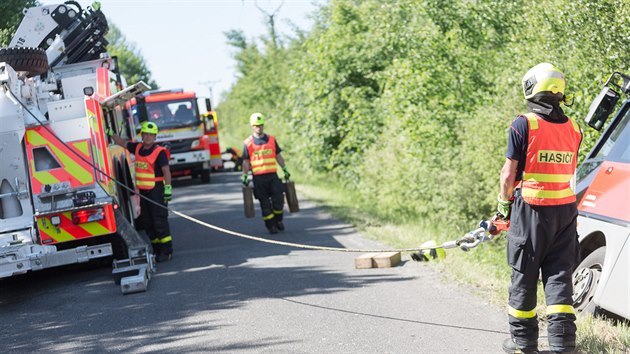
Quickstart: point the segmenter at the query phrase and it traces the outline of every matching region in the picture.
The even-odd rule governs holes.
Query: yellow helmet
[[[564,74],[556,67],[549,63],[540,63],[529,70],[523,77],[522,82],[524,97],[529,100],[539,93],[556,96],[561,100],[564,96],[566,82]]]
[[[265,120],[263,115],[260,113],[253,113],[250,117],[250,125],[254,126],[263,125],[265,124]]]
[[[146,133],[158,135],[158,125],[152,122],[146,122],[146,121],[142,123],[141,128],[141,133]]]

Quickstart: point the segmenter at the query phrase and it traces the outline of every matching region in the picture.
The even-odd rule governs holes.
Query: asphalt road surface
[[[463,286],[445,282],[430,266],[403,259],[402,265],[387,269],[354,269],[355,253],[305,250],[257,242],[220,233],[172,215],[170,219],[175,251],[173,261],[159,264],[146,293],[123,295],[114,283],[109,268],[68,267],[48,270],[0,281],[0,353],[48,353],[157,352],[180,353],[231,352],[307,353],[501,353],[501,341],[508,336],[507,317],[503,309],[487,303]],[[285,209],[287,230],[276,235],[266,233],[257,204],[255,220],[244,218],[239,173],[213,174],[211,184],[205,185],[190,181],[175,183],[171,208],[226,229],[277,240],[323,246],[354,248],[380,248],[379,244],[362,238],[351,226],[331,217],[321,209],[301,198],[299,213],[289,214]]]

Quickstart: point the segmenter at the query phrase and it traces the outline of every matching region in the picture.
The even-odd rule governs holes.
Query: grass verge
[[[354,225],[364,237],[378,241],[390,247],[399,248],[409,248],[418,246],[428,240],[435,240],[438,244],[464,236],[461,231],[457,231],[456,226],[445,222],[438,224],[421,220],[406,221],[394,220],[386,220],[379,216],[378,208],[387,206],[362,205],[360,196],[342,187],[329,179],[316,176],[309,176],[308,181],[297,185],[299,193],[318,205],[323,207],[334,216]],[[466,253],[455,249],[447,250],[447,257],[442,261],[427,264],[434,267],[448,280],[452,280],[471,288],[480,296],[498,306],[505,307],[510,276],[510,268],[507,264],[505,256],[505,237],[500,237],[490,242],[486,242]],[[630,328],[625,324],[615,324],[610,320],[588,317],[578,317],[577,325],[578,349],[586,353],[630,353]],[[544,294],[539,283],[538,294],[539,305],[537,311],[540,318],[545,316]],[[478,225],[471,225],[470,230],[475,229]],[[409,258],[409,254],[402,256]]]

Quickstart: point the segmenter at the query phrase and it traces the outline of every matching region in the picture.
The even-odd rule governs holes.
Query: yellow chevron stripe
[[[111,233],[112,232],[98,222],[94,221],[95,222],[91,222],[83,224],[79,224],[80,227],[85,230],[92,235],[102,235]]]
[[[46,227],[43,226],[42,219],[44,218],[38,218],[38,228],[45,231],[51,238],[58,242],[70,241],[76,239],[72,235],[62,228],[59,228],[59,234],[56,229],[50,222],[50,220],[47,220]]]
[[[49,172],[45,171],[40,171],[42,172],[33,172],[33,176],[37,181],[43,185],[48,184],[55,184],[60,182],[58,179]],[[34,161],[32,160],[30,161],[31,167],[31,171],[35,171],[34,165]]]
[[[64,166],[65,170],[80,182],[80,183],[85,184],[93,181],[92,174],[84,169],[79,165],[71,158],[54,145],[32,129],[27,131],[28,136],[28,140],[35,145],[47,145],[59,159]]]
[[[82,142],[77,142],[72,144],[74,148],[75,148],[81,152],[85,157],[89,157],[89,147],[87,141],[80,141]]]

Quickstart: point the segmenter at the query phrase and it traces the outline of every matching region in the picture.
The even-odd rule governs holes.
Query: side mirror
[[[148,116],[145,97],[143,96],[137,96],[135,97],[136,101],[136,114],[140,123],[147,121],[148,121]]]
[[[212,111],[211,101],[210,98],[205,98],[206,111]]]
[[[593,128],[599,131],[602,129],[606,121],[614,110],[616,104],[621,95],[609,87],[604,87],[591,104],[589,111],[585,119],[587,124]]]

